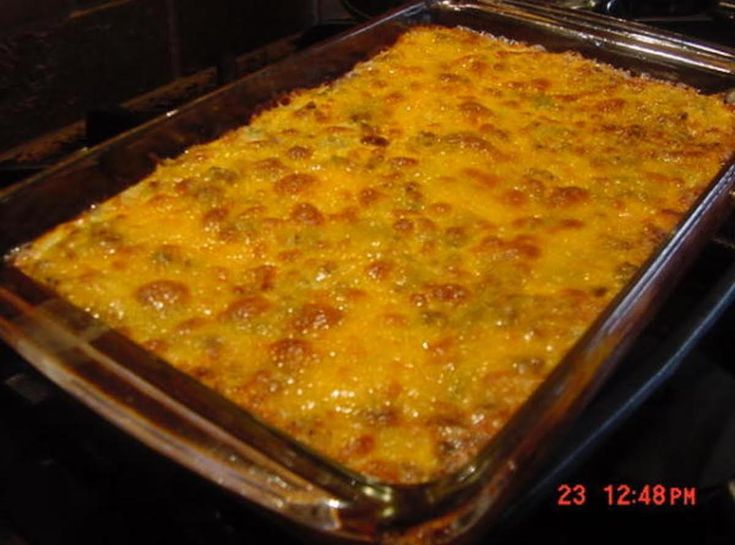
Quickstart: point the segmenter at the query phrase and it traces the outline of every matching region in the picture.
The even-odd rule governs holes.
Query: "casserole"
[[[477,453],[584,332],[711,180],[735,147],[735,115],[719,98],[700,95],[683,87],[635,77],[569,54],[551,53],[456,28],[422,25],[405,31],[391,47],[326,85],[292,93],[242,127],[159,165],[149,177],[19,249],[9,264],[268,423],[357,472],[394,484],[417,484],[448,475]]]
[[[232,490],[313,527],[354,538],[385,538],[400,535],[411,526],[439,541],[455,537],[501,504],[528,473],[531,453],[537,454],[561,417],[567,417],[610,370],[615,358],[651,311],[653,298],[673,277],[688,245],[701,241],[723,210],[731,171],[721,175],[657,256],[650,262],[499,435],[481,454],[453,474],[417,486],[391,485],[340,468],[262,424],[150,356],[98,322],[56,298],[9,267],[3,271],[3,331],[6,338],[41,369],[93,407],[161,451]],[[153,165],[149,152],[170,157],[197,140],[209,138],[245,120],[250,106],[286,90],[318,83],[313,73],[300,73],[298,82],[290,71],[298,68],[298,57],[236,84],[169,117],[118,140],[3,196],[3,249],[12,248],[142,177]],[[512,38],[528,38],[530,30],[538,32],[547,48],[590,47],[589,34],[575,34],[575,30],[596,31],[594,47],[608,39],[612,42],[601,57],[660,76],[676,77],[706,91],[721,91],[733,83],[727,74],[729,55],[652,35],[625,43],[629,30],[595,28],[597,19],[512,3],[480,4],[439,3],[411,6],[310,54],[317,56],[328,77],[345,70],[360,55],[395,38],[405,24],[427,21],[483,27]],[[43,208],[43,200],[52,196],[64,205],[50,215]],[[22,222],[35,209],[44,220],[31,224]],[[646,42],[651,50],[640,56]]]

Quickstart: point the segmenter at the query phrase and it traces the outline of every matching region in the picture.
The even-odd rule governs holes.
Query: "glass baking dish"
[[[387,484],[348,470],[269,426],[63,300],[7,264],[0,267],[0,335],[33,365],[92,409],[154,449],[223,488],[294,523],[297,528],[340,540],[394,543],[446,543],[469,538],[492,520],[529,480],[551,443],[602,383],[693,256],[729,209],[729,193],[735,180],[735,165],[725,167],[666,241],[495,438],[457,472],[431,482],[414,485]],[[519,1],[443,1],[414,2],[334,39],[279,62],[98,147],[93,149],[0,194],[0,254],[8,252],[148,175],[160,159],[176,156],[191,145],[210,140],[247,121],[252,113],[292,89],[312,86],[337,77],[393,41],[410,25],[430,23],[449,26],[459,25],[538,45],[553,51],[572,50],[624,69],[690,85],[706,93],[724,93],[735,86],[735,52],[605,17]]]

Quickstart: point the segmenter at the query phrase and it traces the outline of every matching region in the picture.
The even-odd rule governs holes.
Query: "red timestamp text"
[[[653,506],[696,506],[696,487],[670,486],[659,484],[647,484],[637,487],[626,484],[609,484],[603,487],[608,506],[619,506],[623,507],[636,505]]]
[[[609,484],[593,490],[593,497],[601,493],[607,506],[614,507],[642,506],[649,507],[676,507],[695,506],[697,502],[697,491],[695,487],[675,486],[669,486],[661,484],[644,484],[640,486],[635,486],[627,484]],[[558,506],[571,507],[579,507],[587,504],[589,495],[587,486],[583,484],[575,484],[563,483],[557,487],[557,495],[556,502]]]
[[[557,505],[562,506],[581,506],[585,504],[587,500],[587,487],[582,484],[572,484],[562,483],[557,489],[558,494],[557,501]]]

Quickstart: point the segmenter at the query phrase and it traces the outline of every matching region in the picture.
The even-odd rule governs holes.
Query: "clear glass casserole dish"
[[[55,295],[7,264],[0,273],[0,335],[41,371],[100,414],[155,449],[224,488],[313,531],[348,540],[393,542],[412,541],[442,543],[465,537],[483,521],[490,521],[532,475],[533,467],[564,423],[577,413],[605,378],[698,246],[702,244],[726,210],[734,172],[731,164],[715,179],[674,232],[493,441],[459,471],[435,481],[417,485],[391,485],[355,473],[323,457],[268,426]],[[718,93],[735,86],[735,56],[730,52],[610,19],[520,2],[442,2],[414,3],[335,39],[278,63],[67,162],[0,195],[0,228],[3,254],[145,177],[160,158],[173,157],[195,143],[207,141],[245,122],[256,108],[293,89],[313,86],[343,74],[356,63],[392,43],[408,25],[428,23],[468,27],[543,46],[552,51],[572,50],[618,67],[664,79],[686,83],[706,93]]]

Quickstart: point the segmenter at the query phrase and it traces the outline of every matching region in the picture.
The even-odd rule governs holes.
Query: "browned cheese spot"
[[[237,388],[237,398],[251,408],[260,408],[270,397],[279,392],[282,386],[281,381],[269,370],[258,370],[248,382]]]
[[[260,291],[268,291],[274,287],[277,269],[274,265],[261,265],[250,269],[246,273],[245,278],[248,286]]]
[[[564,230],[574,230],[583,228],[585,224],[582,220],[571,218],[567,218],[560,220],[558,228]]]
[[[483,151],[492,151],[494,147],[483,138],[475,133],[469,132],[458,132],[446,135],[443,139],[444,142],[450,145],[464,150]]]
[[[206,319],[199,317],[195,317],[183,321],[177,324],[174,330],[177,334],[184,335],[189,335],[197,329],[201,328],[207,323]]]
[[[563,187],[556,187],[552,189],[549,199],[549,203],[551,206],[560,208],[572,206],[586,201],[589,197],[589,193],[586,189],[574,186],[565,186]]]
[[[607,113],[614,112],[621,112],[627,102],[623,99],[619,98],[611,98],[598,101],[595,105],[595,109],[601,112]]]
[[[487,235],[479,244],[478,249],[489,254],[494,258],[500,260],[511,260],[528,258],[532,259],[541,256],[541,251],[530,236],[519,236],[509,241],[506,241],[494,235]]]
[[[373,435],[369,434],[364,434],[350,440],[342,450],[341,454],[343,458],[349,460],[357,458],[361,458],[371,453],[375,447],[375,439]]]
[[[490,110],[479,102],[474,100],[464,100],[458,107],[459,111],[472,119],[486,118],[493,115],[491,110]]]
[[[258,295],[253,295],[240,298],[229,304],[226,310],[222,313],[221,317],[226,320],[237,323],[245,323],[266,312],[271,307],[271,303],[266,299]]]
[[[229,214],[229,210],[225,207],[215,207],[208,210],[202,217],[202,224],[206,230],[214,230],[220,227]]]
[[[373,188],[364,188],[359,192],[359,196],[358,198],[361,205],[365,207],[375,202],[381,198],[382,194],[377,190]]]
[[[361,138],[361,143],[368,145],[381,147],[385,147],[389,145],[389,140],[382,136],[372,134],[368,134]]]
[[[302,334],[324,330],[327,330],[337,325],[342,321],[344,314],[342,311],[330,305],[324,304],[309,303],[302,306],[297,312],[292,321],[292,327],[298,332]]]
[[[464,245],[468,242],[469,238],[467,231],[464,227],[460,226],[450,226],[445,231],[445,240],[448,245],[454,247],[460,247]]]
[[[448,203],[442,202],[435,202],[430,205],[428,209],[429,213],[435,216],[442,216],[450,213],[452,209],[452,205]]]
[[[466,168],[461,172],[484,188],[491,189],[497,186],[500,181],[496,175],[474,168]]]
[[[144,284],[135,291],[135,297],[137,301],[145,306],[152,308],[158,311],[165,311],[186,303],[190,297],[190,292],[188,287],[184,284],[180,282],[171,280],[159,280]]]
[[[293,207],[290,215],[291,219],[299,223],[315,226],[320,225],[324,223],[324,217],[317,207],[309,203],[298,203]]]
[[[511,189],[504,192],[501,197],[501,201],[513,207],[521,207],[528,203],[528,196],[523,192],[517,189]]]
[[[368,276],[373,280],[380,281],[387,279],[394,267],[393,263],[385,260],[375,260],[368,264],[365,269]]]
[[[389,164],[399,169],[407,169],[418,165],[418,160],[414,158],[410,157],[400,156],[396,156],[398,157],[393,157],[388,160]]]
[[[300,194],[316,183],[317,179],[316,177],[310,174],[302,173],[294,173],[283,177],[276,182],[274,188],[277,194],[287,196]]]
[[[269,345],[269,354],[272,363],[288,372],[296,371],[302,368],[314,359],[314,352],[311,345],[308,341],[300,339],[285,338],[277,341]]]
[[[183,263],[185,259],[183,250],[181,246],[173,244],[161,244],[152,254],[152,259],[155,264],[164,267],[170,265]]]
[[[313,150],[307,147],[301,146],[294,146],[288,149],[287,154],[290,159],[297,160],[302,160],[310,158],[313,154]]]
[[[393,223],[393,228],[400,233],[405,234],[411,233],[414,229],[414,225],[412,221],[406,218],[400,218]]]
[[[469,296],[469,291],[464,287],[458,284],[437,284],[429,286],[429,295],[433,300],[445,303],[458,304],[466,300]]]
[[[253,170],[258,174],[268,179],[275,179],[286,174],[288,172],[288,168],[283,163],[280,159],[273,157],[256,161],[253,165]]]

